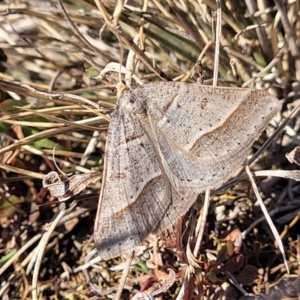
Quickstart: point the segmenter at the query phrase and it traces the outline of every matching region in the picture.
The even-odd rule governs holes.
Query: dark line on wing
[[[121,145],[129,143],[137,139],[139,139],[145,135],[145,133],[138,135],[134,135],[130,137],[125,139],[125,141],[118,144],[119,145]]]
[[[163,106],[163,111],[166,112],[173,103],[175,99],[178,95],[179,94],[175,94],[166,105]]]
[[[217,127],[213,130],[209,131],[206,133],[200,136],[189,149],[189,151],[191,151],[195,149],[201,139],[205,136],[209,135],[216,134],[218,131],[223,130],[228,127],[229,121],[232,122],[231,119],[234,119],[236,115],[242,115],[244,110],[244,108],[239,105],[236,110],[233,111],[228,118],[225,119],[223,123],[222,123]],[[239,112],[240,111],[242,112]]]
[[[163,176],[162,174],[153,178],[149,181],[147,183],[142,189],[136,198],[136,200],[128,205],[127,207],[118,212],[113,215],[114,216],[112,217],[117,219],[121,217],[121,214],[132,211],[134,208],[134,207],[138,205],[138,201],[140,201],[140,199],[139,199],[145,189],[149,187],[148,186],[152,184],[152,182]]]
[[[140,138],[146,134],[144,132],[143,134],[131,136],[131,137],[125,139],[125,142],[128,143],[135,140]]]

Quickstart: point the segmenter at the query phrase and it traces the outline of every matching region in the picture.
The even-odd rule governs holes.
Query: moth
[[[107,139],[103,180],[95,224],[94,237],[99,254],[105,260],[130,252],[151,233],[158,233],[175,225],[179,218],[187,212],[199,195],[207,189],[216,189],[233,176],[245,160],[252,144],[259,136],[281,106],[278,99],[264,91],[241,88],[204,86],[197,83],[165,82],[155,82],[124,90],[119,97],[117,106],[111,117]]]

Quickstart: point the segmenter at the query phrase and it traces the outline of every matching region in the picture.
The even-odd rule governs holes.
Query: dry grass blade
[[[276,228],[270,216],[260,195],[256,184],[254,180],[250,170],[248,166],[246,166],[245,169],[253,188],[255,194],[262,210],[269,225],[271,229],[276,241],[278,245],[284,260],[284,263],[288,272],[289,273],[290,273],[283,244]]]
[[[52,235],[54,230],[58,223],[65,214],[66,212],[65,206],[64,202],[61,206],[60,212],[52,223],[49,227],[47,231],[43,236],[41,239],[37,249],[37,254],[35,266],[33,274],[32,283],[32,298],[33,300],[37,300],[38,298],[39,293],[38,286],[39,271],[41,266],[42,258],[43,260],[44,251],[46,247],[51,235]]]

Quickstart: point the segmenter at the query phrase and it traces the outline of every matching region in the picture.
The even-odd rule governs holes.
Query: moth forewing
[[[112,116],[107,138],[107,142],[105,170],[97,215],[95,223],[95,242],[100,255],[105,260],[122,254],[131,252],[150,232],[157,232],[175,224],[182,211],[182,207],[175,207],[174,203],[179,196],[172,188],[168,180],[163,173],[152,144],[134,114],[125,113],[122,107],[118,105],[115,112]],[[126,93],[118,100],[121,104]]]
[[[164,170],[173,186],[180,194],[180,189],[188,186],[196,192],[200,193],[206,190],[218,187],[232,176],[243,163],[253,142],[259,136],[275,113],[280,109],[279,100],[265,92],[248,89],[201,86],[197,84],[171,83],[174,91],[172,96],[165,97],[160,91],[165,86],[161,83],[150,84],[143,90],[141,86],[133,91],[141,98],[147,98],[146,94],[152,95],[148,103],[148,110],[147,114],[155,137],[154,142],[163,163]],[[144,130],[150,130],[146,126]]]

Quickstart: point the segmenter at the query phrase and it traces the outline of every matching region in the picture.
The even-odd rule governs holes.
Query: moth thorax
[[[147,116],[147,105],[145,101],[133,93],[131,93],[127,98],[126,104],[128,111],[129,111],[137,116],[142,118]]]

